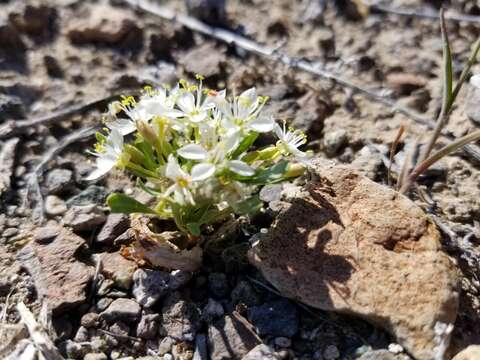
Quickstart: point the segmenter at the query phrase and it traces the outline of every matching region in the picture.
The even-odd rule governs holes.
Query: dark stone
[[[269,302],[262,305],[253,307],[248,310],[248,318],[255,327],[260,335],[279,336],[292,337],[298,332],[298,316],[296,307],[289,301],[285,299],[280,299],[280,300]]]
[[[253,288],[249,282],[245,281],[239,281],[234,289],[231,294],[232,301],[235,306],[240,303],[245,305],[249,307],[259,305],[260,301],[260,297]]]
[[[224,298],[228,295],[229,291],[229,287],[226,275],[222,273],[211,273],[208,277],[208,286],[209,290],[213,297],[219,299]]]
[[[43,61],[44,59],[44,64],[46,68],[48,75],[54,78],[62,78],[64,74],[62,68],[59,63],[55,57],[49,55],[45,55]]]
[[[96,241],[103,245],[112,245],[114,240],[128,229],[130,225],[130,219],[128,215],[122,214],[111,214],[107,216],[107,220],[98,234]]]
[[[22,101],[19,97],[15,96],[11,96],[3,94],[0,94],[0,122],[7,120],[11,120],[24,119],[25,117],[25,110],[24,105]]]
[[[72,170],[58,168],[52,170],[47,173],[46,178],[45,185],[49,194],[59,194],[67,192],[72,189],[74,182],[74,178]]]
[[[106,188],[101,186],[94,185],[90,185],[84,190],[78,194],[74,196],[67,201],[67,205],[71,206],[75,205],[80,206],[95,204],[102,206],[104,205],[108,192]]]

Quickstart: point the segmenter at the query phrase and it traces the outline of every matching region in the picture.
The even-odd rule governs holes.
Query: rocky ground
[[[46,125],[32,126],[13,136],[0,136],[0,194],[2,201],[0,224],[0,357],[6,357],[24,335],[15,306],[22,300],[37,318],[44,303],[52,312],[48,333],[64,358],[79,359],[318,359],[411,359],[384,325],[328,311],[333,304],[310,307],[282,296],[246,258],[261,229],[269,228],[287,200],[295,198],[298,184],[268,187],[260,193],[266,209],[253,219],[235,218],[207,236],[204,264],[196,274],[143,267],[121,255],[121,246],[129,243],[129,218],[108,212],[103,203],[110,191],[134,192],[134,181],[118,172],[93,184],[82,180],[93,168],[86,151],[94,141],[90,138],[66,147],[37,171],[39,188],[31,187],[27,197],[28,177],[49,150],[59,145],[62,138],[99,122],[107,102],[100,102]],[[305,131],[317,158],[348,164],[379,184],[387,183],[385,159],[401,124],[407,126],[408,134],[400,144],[397,159],[400,163],[405,145],[428,131],[426,127],[380,104],[341,86],[200,35],[167,20],[139,12],[121,0],[101,1],[54,0],[34,1],[0,0],[0,125],[25,121],[119,94],[128,94],[146,84],[157,85],[203,73],[210,87],[240,90],[253,86],[271,98],[267,111]],[[438,24],[435,20],[370,11],[361,1],[281,0],[224,1],[172,1],[155,2],[198,18],[214,26],[221,26],[327,69],[358,84],[381,93],[431,119],[439,112],[441,92],[441,43]],[[419,185],[430,195],[432,204],[425,204],[413,193],[414,202],[442,222],[441,245],[460,269],[460,304],[452,337],[451,354],[480,341],[480,279],[480,165],[462,153],[443,159],[422,178]],[[457,137],[480,125],[480,94],[466,85],[446,129]],[[448,32],[455,57],[454,72],[458,75],[480,30],[478,23],[448,22]],[[444,2],[455,13],[480,15],[476,1],[453,0]],[[393,7],[437,9],[443,1],[392,0]],[[450,281],[432,272],[421,291],[434,291]],[[43,197],[46,222],[37,226],[38,206],[39,193]],[[411,318],[420,317],[406,302],[397,311]],[[386,287],[385,298],[396,298],[399,289]],[[342,313],[361,313],[366,309],[356,309]],[[418,207],[404,205],[417,215]],[[309,283],[313,290],[325,284]],[[409,224],[423,217],[421,212]]]

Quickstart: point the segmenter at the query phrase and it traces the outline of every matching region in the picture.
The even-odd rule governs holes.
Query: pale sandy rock
[[[476,360],[480,359],[480,345],[471,345],[456,355],[452,360]]]
[[[453,324],[456,318],[458,303],[457,271],[450,258],[441,251],[440,234],[421,209],[407,198],[390,189],[375,183],[346,167],[326,165],[315,160],[310,181],[296,199],[292,200],[289,208],[281,212],[269,233],[256,244],[249,254],[250,261],[286,296],[320,309],[355,315],[383,328],[395,336],[398,342],[419,360],[430,360],[442,345],[448,345],[448,336],[436,336],[434,328],[442,323]]]
[[[112,45],[129,45],[134,48],[140,45],[142,41],[143,32],[129,16],[122,11],[108,6],[97,7],[89,16],[79,18],[69,24],[67,34],[71,41],[76,44],[101,43]]]

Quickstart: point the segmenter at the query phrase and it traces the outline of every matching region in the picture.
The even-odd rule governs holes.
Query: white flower
[[[232,153],[237,148],[240,140],[238,131],[237,133],[232,134],[218,142],[214,147],[209,150],[207,150],[199,144],[188,144],[177,150],[177,154],[186,159],[199,161],[203,161],[200,163],[195,165],[192,169],[192,176],[194,176],[200,180],[204,180],[214,175],[216,170],[226,168],[242,176],[251,176],[254,174],[255,170],[243,161],[239,160],[227,160],[228,155]]]
[[[176,159],[172,154],[170,154],[167,163],[165,171],[165,176],[174,183],[165,191],[165,196],[169,196],[173,193],[175,201],[181,204],[189,203],[194,205],[194,200],[189,188],[189,186],[193,180],[191,176],[181,168]]]
[[[197,90],[196,98],[191,92],[187,91],[180,95],[177,100],[177,105],[181,111],[181,116],[185,117],[189,122],[196,124],[201,122],[207,118],[208,111],[214,108],[215,106],[210,96],[208,96],[202,99],[202,88],[200,85]]]
[[[208,152],[201,146],[197,144],[189,144],[177,150],[177,153],[181,156],[186,159],[193,160],[203,160],[207,158],[208,154]]]
[[[308,161],[307,154],[297,148],[306,143],[306,136],[301,131],[288,129],[287,130],[285,122],[284,122],[282,127],[275,123],[274,130],[275,133],[279,139],[277,143],[277,147],[283,152],[294,156],[302,162]]]
[[[170,118],[175,118],[182,117],[183,113],[179,110],[175,109],[174,108],[178,95],[178,86],[169,92],[168,97],[165,89],[159,89],[150,95],[143,97],[140,101],[140,105],[149,113],[153,116],[158,116]]]
[[[263,106],[264,102],[261,98],[257,96],[255,88],[250,88],[242,93],[231,101],[227,101],[225,91],[220,92],[215,98],[215,101],[218,107],[225,117],[222,124],[227,129],[231,129],[231,131],[236,131],[240,129],[252,130],[258,132],[268,132],[272,130],[274,125],[273,118],[264,116],[259,117],[258,115]]]
[[[478,89],[480,89],[480,74],[474,74],[470,79],[470,84],[477,88]]]
[[[96,163],[96,168],[85,180],[94,180],[99,178],[109,172],[116,164],[123,152],[123,137],[121,133],[116,129],[112,129],[110,133],[104,142],[100,147],[97,152],[93,155],[97,156]]]
[[[122,110],[127,114],[128,118],[122,118],[106,123],[107,127],[112,130],[115,129],[125,136],[135,131],[136,129],[136,121],[149,121],[153,116],[145,107],[140,101],[133,107],[129,107],[122,105]]]

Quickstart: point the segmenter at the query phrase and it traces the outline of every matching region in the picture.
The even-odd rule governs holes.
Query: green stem
[[[125,167],[135,172],[137,176],[140,175],[140,176],[145,178],[149,178],[153,177],[154,178],[158,178],[158,175],[154,172],[146,169],[136,164],[129,162]]]

